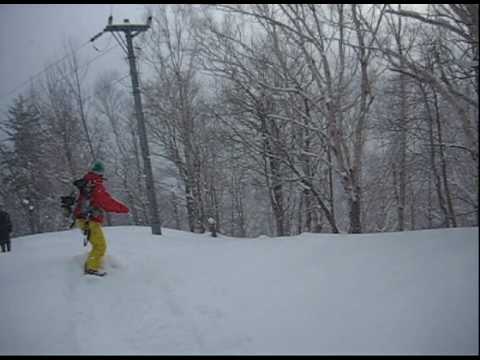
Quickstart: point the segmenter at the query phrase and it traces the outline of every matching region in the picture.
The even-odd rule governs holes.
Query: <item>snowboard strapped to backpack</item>
[[[61,196],[61,206],[64,212],[65,217],[69,218],[72,214],[72,208],[75,204],[76,199],[75,198],[73,190],[70,195],[66,196]]]
[[[93,188],[92,184],[90,184],[83,178],[73,181],[73,185],[74,185],[82,196],[84,200],[81,206],[81,211],[82,217],[88,218],[89,212],[91,212],[90,199],[91,192]],[[73,191],[67,196],[61,196],[61,206],[64,211],[65,217],[71,217],[73,214],[73,210],[74,206],[78,204],[80,197],[79,195],[75,196],[75,191]]]
[[[84,200],[80,205],[80,212],[82,216],[88,221],[91,215],[93,210],[90,203],[91,194],[93,189],[94,185],[83,178],[73,181],[74,186],[78,189]],[[80,197],[81,196],[77,197],[77,203]]]
[[[90,202],[91,193],[93,189],[94,185],[90,183],[83,178],[73,181],[73,185],[78,189],[79,193],[76,197],[73,190],[70,195],[61,197],[61,206],[64,210],[64,214],[67,218],[72,217],[72,222],[70,228],[74,227],[75,220],[72,208],[79,203],[80,209],[80,213],[85,220],[87,225],[84,231],[85,238],[84,239],[84,246],[86,246],[89,240],[90,232],[88,225],[91,216],[93,212]],[[80,204],[79,201],[82,195],[83,200]]]

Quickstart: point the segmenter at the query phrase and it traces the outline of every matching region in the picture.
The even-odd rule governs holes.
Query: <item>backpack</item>
[[[82,196],[83,202],[79,203],[80,207],[80,213],[84,218],[88,220],[93,210],[90,203],[91,194],[94,187],[94,184],[88,181],[83,178],[76,180],[72,183],[78,189],[81,196],[77,196],[77,204]]]
[[[73,181],[73,184],[77,189],[79,193],[75,197],[75,191],[73,191],[67,196],[61,196],[61,206],[64,211],[64,215],[68,218],[73,216],[73,209],[78,203],[80,199],[81,194],[84,200],[80,205],[81,207],[81,213],[87,220],[91,212],[90,199],[91,195],[94,185],[90,183],[83,178]]]

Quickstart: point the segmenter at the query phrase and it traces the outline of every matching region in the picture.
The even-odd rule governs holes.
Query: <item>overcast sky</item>
[[[28,89],[29,79],[39,73],[49,65],[61,59],[67,54],[65,48],[68,42],[72,41],[74,49],[82,48],[77,53],[80,64],[84,64],[101,54],[91,43],[81,47],[86,42],[105,28],[110,13],[114,18],[114,23],[120,23],[127,17],[131,23],[142,22],[146,8],[152,6],[143,4],[18,4],[0,4],[0,114],[5,112],[17,94]],[[129,71],[124,52],[120,47],[116,46],[89,66],[87,82],[94,80],[96,75],[101,73],[108,69],[117,70],[120,77]],[[93,43],[97,49],[102,51],[118,44],[110,33],[106,33]]]
[[[0,4],[0,111],[4,112],[11,103],[16,95],[28,88],[28,79],[40,72],[47,66],[65,56],[65,44],[69,41],[73,41],[74,49],[78,48],[92,37],[103,30],[107,23],[108,16],[112,13],[114,18],[114,23],[121,23],[126,17],[132,22],[142,22],[145,6],[140,4],[22,4]],[[120,74],[128,73],[128,66],[124,60],[125,56],[122,50],[118,46],[91,64],[89,68],[89,75],[93,76],[106,68],[118,70]],[[85,63],[100,54],[90,43],[80,49],[78,53],[80,64]],[[110,33],[106,33],[94,43],[100,51],[117,44]],[[9,93],[26,81],[27,83],[14,92]]]

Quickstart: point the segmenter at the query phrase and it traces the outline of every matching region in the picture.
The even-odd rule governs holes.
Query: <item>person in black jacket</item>
[[[11,245],[10,234],[12,231],[12,226],[9,214],[5,211],[3,209],[1,205],[0,206],[0,243],[2,251],[3,252],[8,251],[8,253],[11,249]]]

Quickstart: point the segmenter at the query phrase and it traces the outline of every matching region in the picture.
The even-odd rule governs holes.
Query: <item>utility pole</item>
[[[125,19],[123,24],[112,24],[112,15],[108,20],[108,24],[102,32],[111,32],[117,41],[127,54],[129,62],[136,116],[139,136],[144,168],[148,206],[149,204],[150,220],[152,234],[161,235],[161,224],[158,212],[157,202],[154,185],[153,175],[150,157],[144,117],[139,87],[138,75],[136,65],[133,44],[133,38],[137,35],[149,29],[151,22],[151,15],[148,19],[146,24],[130,24],[128,19]],[[125,34],[126,44],[121,42],[121,37],[119,40],[115,35],[116,32],[122,32]],[[101,32],[91,39],[92,42],[102,34]]]

